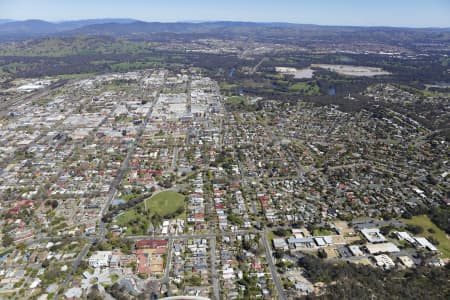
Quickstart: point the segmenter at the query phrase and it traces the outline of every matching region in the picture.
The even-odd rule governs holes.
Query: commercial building
[[[386,242],[386,238],[381,234],[379,228],[365,228],[361,229],[361,232],[366,239],[371,243],[381,243]]]
[[[90,267],[91,266],[96,268],[99,267],[107,267],[111,258],[112,254],[112,251],[97,251],[90,257],[88,261]]]
[[[388,243],[370,244],[366,244],[366,246],[365,246],[367,250],[370,254],[387,253],[390,253],[399,252],[400,250],[397,246],[390,242],[386,242]]]

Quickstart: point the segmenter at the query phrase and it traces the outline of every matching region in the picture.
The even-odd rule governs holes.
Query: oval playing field
[[[162,217],[174,214],[177,210],[184,209],[184,204],[185,196],[174,191],[163,191],[157,194],[146,200],[148,209],[151,216],[156,212]]]

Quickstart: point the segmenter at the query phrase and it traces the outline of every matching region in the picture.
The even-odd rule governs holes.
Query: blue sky
[[[0,0],[0,19],[42,19],[52,21],[98,18],[133,18],[148,21],[170,21],[201,20],[205,21],[222,20],[268,22],[283,22],[329,25],[395,26],[418,27],[450,27],[450,0],[304,0],[165,0],[35,0]]]

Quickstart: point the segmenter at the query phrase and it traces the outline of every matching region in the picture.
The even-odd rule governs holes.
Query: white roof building
[[[363,228],[365,229],[361,229],[361,232],[366,239],[371,243],[380,243],[385,242],[387,241],[385,237],[381,234],[379,228]]]
[[[374,256],[377,266],[382,267],[387,270],[392,268],[395,267],[395,263],[394,262],[389,256],[385,254],[381,254],[381,255]]]
[[[400,250],[397,246],[390,242],[386,242],[388,243],[370,244],[366,244],[366,247],[369,253],[372,254],[385,253],[389,253],[400,252]]]
[[[81,297],[83,292],[81,288],[70,288],[64,295],[68,298],[79,298]]]
[[[112,255],[112,251],[97,251],[90,257],[88,261],[89,265],[96,268],[99,267],[105,267],[109,265],[109,262]]]
[[[414,237],[415,241],[416,241],[416,245],[419,247],[428,249],[430,251],[437,251],[438,249],[425,238],[423,237]]]
[[[223,278],[224,280],[233,279],[235,278],[234,272],[233,268],[229,267],[224,267],[223,270]]]
[[[413,260],[408,256],[399,256],[398,258],[401,263],[405,266],[409,268],[415,267],[414,266],[415,264]]]
[[[274,238],[273,241],[273,245],[275,249],[282,249],[287,250],[288,248],[288,244],[287,244],[285,239],[283,238]]]
[[[412,236],[407,232],[395,232],[395,234],[399,240],[405,240],[412,244],[414,244],[415,241],[413,236]]]
[[[364,254],[359,247],[360,246],[352,245],[348,247],[351,253],[355,256],[363,256]]]
[[[30,289],[34,289],[40,285],[41,281],[39,278],[37,278],[31,283],[30,288]]]
[[[125,115],[128,114],[128,110],[125,105],[118,105],[115,110],[114,113],[115,116]]]

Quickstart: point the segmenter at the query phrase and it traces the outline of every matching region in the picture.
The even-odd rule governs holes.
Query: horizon
[[[133,18],[125,17],[116,17],[112,18],[97,18],[75,19],[56,20],[54,21],[42,19],[14,19],[0,18],[0,20],[5,20],[9,21],[2,24],[13,22],[40,21],[55,24],[59,24],[67,22],[75,22],[93,20],[128,20],[136,22],[153,23],[165,23],[169,24],[184,23],[194,24],[227,22],[228,23],[242,23],[265,24],[275,24],[298,25],[312,26],[327,27],[350,27],[373,28],[393,28],[416,29],[450,29],[450,25],[448,26],[411,26],[377,25],[347,25],[327,24],[305,23],[286,22],[278,21],[254,21],[232,20],[184,20],[174,21],[142,20]],[[123,24],[129,24],[128,22]],[[117,22],[112,22],[118,24]]]
[[[212,3],[205,0],[193,0],[186,3],[180,0],[160,1],[148,1],[136,0],[126,2],[99,0],[94,2],[86,0],[80,0],[76,3],[66,0],[20,0],[4,2],[0,0],[0,19],[8,19],[16,21],[33,20],[41,20],[54,23],[93,19],[132,19],[145,22],[178,23],[226,22],[281,23],[327,26],[378,27],[423,28],[450,28],[450,2],[443,0],[431,0],[426,3],[417,0],[407,1],[403,0],[395,1],[380,0],[375,3],[351,0],[337,3],[329,0],[313,1],[303,1],[281,0],[276,3],[266,0],[257,1],[253,0],[243,1],[232,0],[225,2]]]

